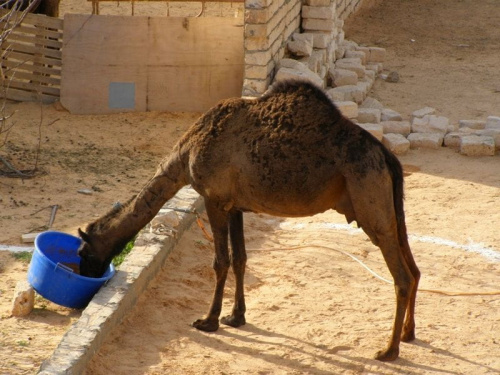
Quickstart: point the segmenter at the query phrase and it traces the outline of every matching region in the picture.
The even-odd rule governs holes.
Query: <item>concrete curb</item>
[[[157,274],[179,239],[195,220],[195,216],[191,213],[194,209],[199,213],[203,208],[203,200],[191,187],[185,187],[178,192],[175,197],[168,201],[158,216],[175,209],[178,215],[179,221],[173,228],[175,233],[168,235],[141,232],[137,238],[133,250],[118,269],[115,275],[106,286],[102,287],[83,312],[79,320],[72,325],[50,357],[42,363],[38,374],[48,375],[61,374],[79,374],[83,373],[88,362],[99,349],[107,334],[119,324],[128,311],[132,309],[141,293],[145,290],[149,283]],[[188,211],[181,212],[176,210]]]

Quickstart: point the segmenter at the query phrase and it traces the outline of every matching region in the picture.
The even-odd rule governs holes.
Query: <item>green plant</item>
[[[12,255],[15,259],[20,261],[24,263],[30,263],[32,256],[32,252],[24,251],[20,252],[16,252],[12,253]]]
[[[135,241],[135,238],[128,242],[127,244],[122,252],[114,258],[112,262],[115,267],[119,266],[124,261],[126,257],[130,252],[133,249]]]

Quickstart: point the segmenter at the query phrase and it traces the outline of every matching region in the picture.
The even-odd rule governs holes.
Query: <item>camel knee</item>
[[[233,253],[231,257],[231,262],[234,269],[239,268],[237,269],[245,268],[247,261],[247,256],[245,252],[245,254],[241,254],[240,252],[238,253]]]
[[[397,298],[401,298],[408,299],[411,288],[415,285],[415,279],[413,275],[411,273],[407,272],[401,272],[399,278],[398,276],[395,280],[395,288]]]
[[[405,286],[397,285],[395,285],[395,290],[397,298],[401,298],[406,299],[409,297],[409,284]]]
[[[217,275],[224,272],[228,273],[227,272],[230,266],[230,261],[229,257],[215,257],[213,261],[212,268],[213,266],[213,268]]]

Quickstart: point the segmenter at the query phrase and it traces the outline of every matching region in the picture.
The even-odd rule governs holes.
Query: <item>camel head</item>
[[[93,233],[92,226],[88,226],[85,232],[78,228],[79,235],[82,240],[82,243],[78,251],[78,255],[80,256],[80,273],[82,276],[98,278],[102,276],[109,266],[113,258],[121,252],[129,241],[129,239],[122,239],[117,241],[113,241],[112,237],[102,236]]]
[[[111,253],[107,248],[106,244],[99,240],[90,233],[85,232],[78,228],[79,235],[82,240],[82,243],[78,251],[78,255],[80,256],[80,273],[82,276],[98,278],[103,276],[111,261],[112,257],[107,253]]]

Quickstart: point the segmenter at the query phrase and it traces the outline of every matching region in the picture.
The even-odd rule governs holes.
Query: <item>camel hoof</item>
[[[376,360],[383,361],[393,361],[397,359],[399,355],[399,348],[395,348],[397,349],[388,349],[381,351],[379,351],[375,357]]]
[[[192,323],[193,327],[199,330],[206,332],[214,332],[218,330],[219,326],[219,324],[217,320],[216,321],[205,319],[199,319]]]
[[[229,315],[231,316],[228,316],[221,318],[221,323],[236,328],[246,324],[246,321],[244,316],[237,317],[233,315]]]
[[[401,340],[404,342],[409,342],[415,340],[415,338],[416,338],[414,329],[412,330],[406,331],[402,333]]]

